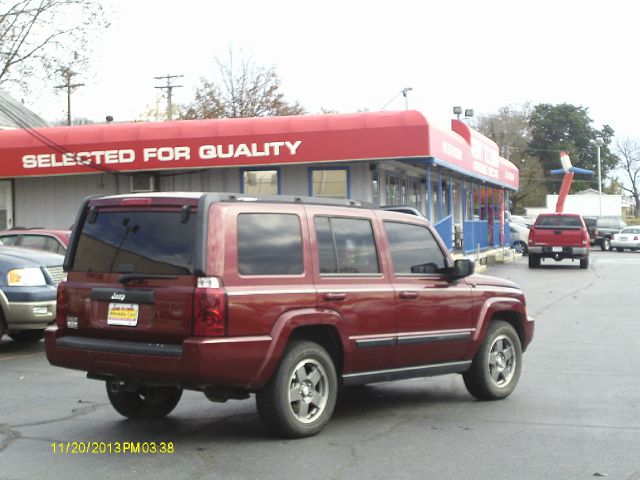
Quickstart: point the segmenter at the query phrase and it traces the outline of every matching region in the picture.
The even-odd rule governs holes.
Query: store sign
[[[294,141],[279,141],[247,144],[243,143],[235,144],[218,145],[212,144],[202,145],[194,149],[190,146],[160,147],[150,147],[144,148],[137,154],[135,149],[105,150],[99,150],[78,152],[27,154],[22,157],[22,168],[27,169],[51,169],[93,165],[100,166],[106,166],[122,164],[145,163],[152,161],[167,162],[188,161],[194,158],[200,160],[223,159],[238,159],[258,157],[278,157],[285,153],[294,157],[302,144],[302,140]]]

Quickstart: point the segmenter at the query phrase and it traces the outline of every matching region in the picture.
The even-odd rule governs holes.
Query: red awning
[[[91,173],[109,171],[126,172],[170,169],[175,170],[216,167],[296,164],[305,163],[395,159],[399,160],[437,158],[442,164],[454,166],[470,173],[517,188],[517,168],[514,182],[474,170],[470,143],[458,133],[431,126],[421,113],[414,111],[396,112],[370,112],[351,114],[178,121],[155,123],[146,122],[0,131],[0,178]]]

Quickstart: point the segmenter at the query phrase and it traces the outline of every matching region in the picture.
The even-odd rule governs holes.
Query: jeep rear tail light
[[[194,298],[195,303],[194,308],[195,317],[193,330],[194,336],[220,337],[226,334],[227,313],[227,296],[218,279],[214,277],[200,277],[198,280]]]
[[[64,318],[65,312],[65,295],[64,291],[66,284],[65,280],[59,283],[57,291],[56,310],[56,323],[59,328],[63,328],[67,325]]]

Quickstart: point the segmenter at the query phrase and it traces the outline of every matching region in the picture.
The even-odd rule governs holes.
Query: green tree
[[[280,90],[281,84],[274,67],[265,67],[257,65],[249,58],[243,57],[238,60],[235,52],[231,48],[226,62],[216,59],[217,71],[213,79],[202,79],[200,86],[196,88],[194,100],[187,105],[179,116],[184,119],[209,118],[226,118],[298,115],[306,113],[304,109],[298,102],[290,103],[284,100],[284,95]]]
[[[550,170],[560,168],[559,156],[561,151],[569,152],[573,166],[596,170],[596,149],[589,141],[601,136],[605,144],[601,149],[602,179],[606,179],[608,175],[616,166],[618,159],[609,149],[614,133],[613,129],[605,124],[601,130],[595,129],[592,125],[592,120],[588,115],[588,108],[564,103],[558,105],[544,104],[539,104],[534,107],[530,115],[529,124],[531,138],[526,154],[539,158],[546,180],[546,188],[549,193],[558,192],[561,178],[555,179],[549,174]],[[591,188],[597,188],[597,174],[590,179],[576,178],[571,191],[581,190],[585,188],[585,180]]]
[[[100,1],[93,0],[0,0],[0,85],[4,86],[9,83],[18,84],[23,90],[27,90],[27,81],[35,77],[51,77],[62,67],[81,69],[86,66],[90,40],[98,29],[107,26]]]

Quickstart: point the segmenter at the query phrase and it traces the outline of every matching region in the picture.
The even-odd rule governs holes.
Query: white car
[[[640,249],[640,226],[630,226],[622,229],[620,232],[613,235],[610,243],[612,250],[614,247],[617,251],[622,252],[626,249],[634,251]]]
[[[528,253],[528,246],[529,228],[525,225],[518,223],[509,223],[510,237],[510,244],[515,251],[519,253],[526,254]]]

